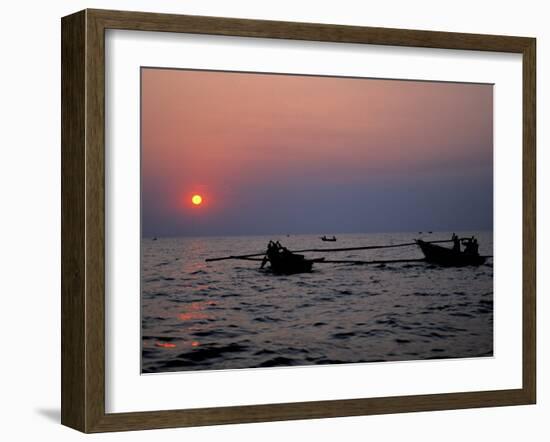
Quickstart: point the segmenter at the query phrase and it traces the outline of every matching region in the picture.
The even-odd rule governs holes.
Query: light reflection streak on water
[[[284,365],[303,365],[370,361],[482,356],[491,355],[493,322],[492,264],[476,268],[443,269],[423,264],[410,264],[379,266],[316,265],[314,273],[279,277],[258,271],[256,262],[226,261],[204,263],[206,257],[261,251],[270,239],[278,239],[290,248],[326,247],[315,235],[309,236],[209,238],[205,239],[161,238],[157,241],[143,239],[143,366],[146,371],[163,371],[238,368]],[[335,253],[329,256],[338,259],[397,259],[422,257],[414,248]],[[416,234],[339,235],[338,246],[409,242]],[[464,236],[476,233],[480,241],[482,254],[492,254],[492,232],[465,232]],[[450,232],[436,233],[425,239],[450,238]],[[163,338],[177,347],[156,346]],[[323,254],[307,254],[313,257]]]

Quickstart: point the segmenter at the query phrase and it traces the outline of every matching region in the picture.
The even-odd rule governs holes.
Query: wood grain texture
[[[92,431],[105,415],[105,73],[104,27],[101,22],[90,17],[90,12],[86,11],[86,93],[87,112],[86,117],[86,219],[86,335],[86,384],[87,388],[86,423],[86,432]]]
[[[212,17],[102,10],[88,10],[96,19],[101,21],[106,29],[121,29],[166,32],[177,32],[203,34],[298,40],[385,45],[486,51],[521,52],[530,38],[489,35],[413,30],[324,24]]]
[[[536,402],[536,39],[530,39],[523,52],[523,387],[530,399],[531,404]]]
[[[527,404],[534,403],[536,398],[535,249],[535,181],[536,160],[535,155],[536,102],[535,97],[535,40],[531,38],[345,26],[115,11],[88,10],[63,18],[62,23],[62,370],[62,423],[85,432],[115,431],[299,419]],[[523,385],[521,389],[343,400],[112,414],[105,414],[105,122],[105,29],[119,29],[335,42],[521,53],[523,57],[523,221]]]
[[[85,38],[85,12],[80,12],[62,19],[62,97],[62,127],[61,136],[62,146],[61,169],[61,222],[62,244],[61,252],[62,300],[61,307],[62,329],[61,337],[62,359],[61,363],[62,383],[62,395],[61,420],[64,425],[83,430],[85,426],[85,407],[86,403],[84,374],[86,353],[85,342],[85,214],[85,157],[85,59],[83,50]]]
[[[323,401],[211,408],[112,414],[107,414],[91,432],[138,430],[157,428],[165,428],[276,421],[384,414],[486,407],[530,404],[522,389],[466,393],[459,393],[390,397],[365,399]]]

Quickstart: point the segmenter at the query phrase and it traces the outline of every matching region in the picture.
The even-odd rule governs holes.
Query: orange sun
[[[194,205],[198,206],[202,204],[203,200],[201,196],[197,194],[196,194],[192,196],[191,201],[193,204]]]

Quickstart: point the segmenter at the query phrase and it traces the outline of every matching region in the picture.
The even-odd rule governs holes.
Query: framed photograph
[[[85,433],[528,404],[536,401],[535,292],[535,42],[534,38],[98,10],[87,10],[62,18],[62,423]]]

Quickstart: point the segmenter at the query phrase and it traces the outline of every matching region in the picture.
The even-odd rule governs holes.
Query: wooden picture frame
[[[62,409],[62,424],[84,432],[97,432],[333,417],[528,404],[536,403],[536,309],[535,305],[536,261],[536,179],[535,175],[536,115],[536,42],[533,38],[301,23],[100,10],[86,10],[62,18]],[[109,414],[105,412],[105,104],[105,29],[155,31],[298,40],[517,53],[523,56],[523,352],[523,385],[518,389],[291,403]]]

